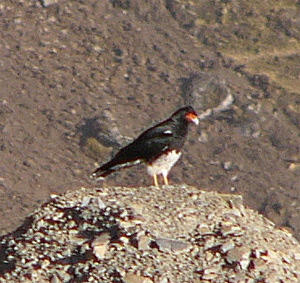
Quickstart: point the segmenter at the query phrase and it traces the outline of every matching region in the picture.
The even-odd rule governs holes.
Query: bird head
[[[172,116],[175,118],[183,119],[187,122],[191,122],[197,125],[199,124],[199,121],[198,116],[194,109],[190,106],[186,106],[186,107],[181,108],[175,112]]]

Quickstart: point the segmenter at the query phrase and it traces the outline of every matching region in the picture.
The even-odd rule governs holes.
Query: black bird
[[[177,110],[171,117],[150,128],[144,132],[134,141],[120,150],[112,159],[95,170],[91,176],[92,178],[101,179],[112,173],[121,169],[130,167],[139,164],[143,162],[147,164],[147,172],[153,177],[155,186],[158,186],[158,182],[157,175],[163,174],[164,182],[168,186],[168,179],[167,177],[170,170],[180,157],[182,153],[181,150],[184,144],[188,129],[189,122],[192,122],[198,125],[199,121],[196,113],[190,105]]]

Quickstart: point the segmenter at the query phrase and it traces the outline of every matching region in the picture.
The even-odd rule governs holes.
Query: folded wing
[[[112,160],[104,164],[97,169],[92,173],[92,177],[97,178],[102,178],[110,174],[123,168],[128,168],[143,162],[150,162],[169,149],[173,133],[169,127],[163,123],[149,129],[138,137],[136,140],[120,150],[112,159]]]

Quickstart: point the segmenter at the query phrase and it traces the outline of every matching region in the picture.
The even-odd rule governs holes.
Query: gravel
[[[151,187],[127,188],[128,187],[84,188],[59,196],[53,194],[51,200],[44,204],[25,220],[17,230],[0,238],[0,282],[124,282],[128,283],[173,282],[300,282],[300,246],[296,239],[286,231],[275,228],[273,223],[256,212],[244,207],[242,197],[237,195],[223,195],[212,192],[201,191],[195,187],[183,186],[169,186],[158,189]]]

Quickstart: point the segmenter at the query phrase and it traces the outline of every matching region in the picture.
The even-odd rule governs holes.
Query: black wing
[[[172,142],[173,136],[173,132],[168,123],[163,122],[149,129],[143,133],[134,141],[120,150],[109,162],[104,164],[95,171],[92,175],[94,177],[104,177],[111,173],[116,171],[122,168],[127,168],[145,161],[150,162],[160,155],[164,152],[168,150]]]
[[[136,153],[138,155],[145,161],[150,162],[169,149],[172,143],[174,138],[174,134],[170,124],[166,121],[159,124],[149,129],[143,133],[131,144],[133,148],[132,148]]]

